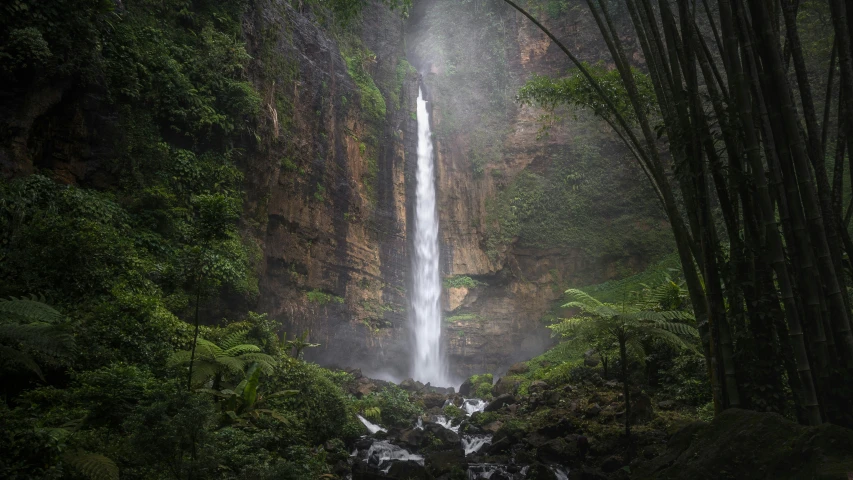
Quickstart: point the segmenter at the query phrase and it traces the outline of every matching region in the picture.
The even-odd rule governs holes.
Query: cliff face
[[[666,223],[651,199],[655,196],[638,180],[643,174],[628,161],[625,148],[614,142],[600,123],[581,112],[557,112],[543,120],[544,111],[515,103],[516,91],[533,74],[558,76],[570,69],[568,59],[530,22],[500,2],[456,2],[445,0],[419,1],[406,37],[410,59],[424,74],[432,103],[437,156],[443,271],[446,278],[472,277],[477,284],[445,290],[446,346],[455,375],[462,377],[481,371],[496,371],[541,351],[551,340],[541,320],[566,288],[604,281],[638,270],[667,249]],[[563,6],[535,11],[580,58],[593,63],[608,56],[587,10],[575,1]]]
[[[407,249],[407,171],[415,166],[417,134],[416,123],[417,73],[406,63],[402,48],[403,21],[399,14],[375,5],[365,11],[361,25],[334,38],[284,1],[259,6],[244,27],[250,48],[258,59],[254,79],[269,100],[268,110],[277,109],[288,125],[264,125],[279,137],[248,164],[248,226],[261,248],[259,311],[266,312],[296,335],[310,329],[310,340],[322,345],[305,353],[309,358],[329,364],[359,367],[371,372],[386,370],[399,377],[407,373],[406,287],[409,265]]]

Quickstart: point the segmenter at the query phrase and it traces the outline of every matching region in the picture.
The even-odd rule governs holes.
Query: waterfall
[[[433,148],[428,113],[422,89],[417,100],[418,146],[416,201],[414,231],[413,284],[412,302],[415,340],[413,371],[413,378],[423,382],[429,382],[433,385],[444,385],[448,384],[440,350],[441,326],[441,313],[439,304],[441,289],[441,282],[439,272],[439,252]]]

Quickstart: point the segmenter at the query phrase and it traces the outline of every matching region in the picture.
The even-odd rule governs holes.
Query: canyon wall
[[[432,103],[437,160],[443,272],[445,279],[446,347],[454,374],[461,378],[477,372],[500,371],[511,364],[537,354],[553,341],[542,319],[559,313],[554,308],[566,288],[597,283],[640,271],[650,262],[671,249],[667,225],[638,169],[628,157],[627,151],[605,125],[583,112],[557,111],[547,118],[541,109],[520,105],[514,100],[518,90],[532,74],[559,76],[569,72],[570,62],[544,34],[504,2],[425,0],[417,3],[407,34],[408,59],[423,73]],[[581,60],[593,63],[610,57],[583,2],[530,2],[532,10]]]

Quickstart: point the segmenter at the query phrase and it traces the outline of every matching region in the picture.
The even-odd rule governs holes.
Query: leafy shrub
[[[305,294],[307,300],[312,303],[316,303],[320,305],[326,305],[331,303],[335,303],[340,304],[344,303],[344,298],[330,294],[317,289],[310,291]]]
[[[274,392],[284,390],[298,390],[298,394],[288,398],[280,397],[268,399],[267,403],[270,409],[290,412],[297,421],[306,441],[313,445],[321,444],[327,440],[337,437],[351,419],[343,391],[329,378],[326,370],[316,365],[288,358],[283,361],[284,365],[271,375],[267,382],[268,390]]]
[[[445,406],[443,410],[444,415],[450,419],[455,420],[461,418],[465,418],[466,414],[462,409],[452,404],[448,404],[450,405]]]
[[[485,285],[485,283],[475,280],[468,276],[455,276],[444,279],[443,284],[444,288],[458,288],[462,287],[469,288],[473,288],[478,286]]]

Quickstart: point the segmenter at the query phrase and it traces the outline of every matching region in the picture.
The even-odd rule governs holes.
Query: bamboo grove
[[[626,0],[618,7],[627,11],[633,31],[618,31],[612,10],[615,2],[587,0],[587,5],[610,51],[626,101],[621,106],[610,89],[603,88],[600,74],[582,62],[533,16],[510,0],[504,0],[540,27],[572,61],[594,100],[581,101],[562,90],[562,103],[592,107],[624,141],[652,184],[671,225],[698,324],[717,411],[733,407],[782,412],[792,405],[800,422],[853,424],[853,339],[849,293],[853,245],[849,233],[853,205],[843,205],[845,183],[853,184],[853,164],[845,165],[853,148],[853,0],[827,0],[834,38],[829,69],[817,74],[808,70],[798,24],[799,0],[656,0]],[[631,66],[624,38],[635,40],[645,60],[641,74]],[[639,75],[649,79],[655,91],[651,103],[644,101],[637,83]]]

